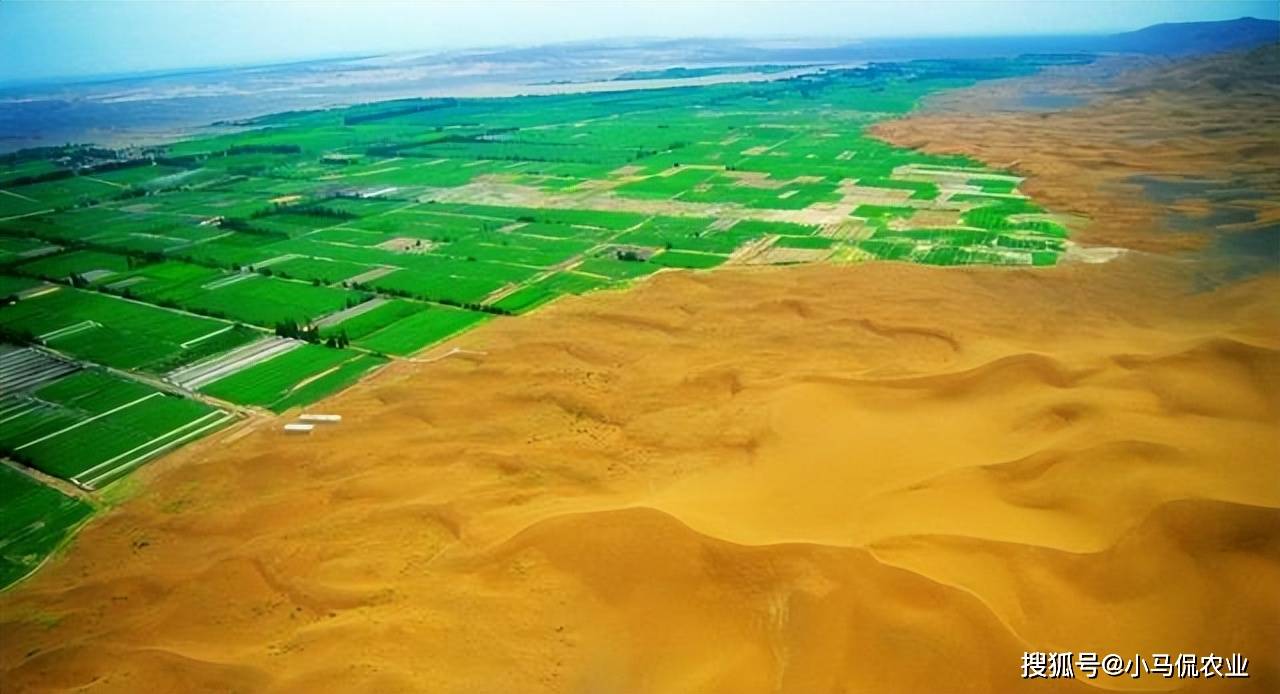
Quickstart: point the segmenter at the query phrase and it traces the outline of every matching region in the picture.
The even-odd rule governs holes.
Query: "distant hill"
[[[1262,45],[1280,42],[1280,22],[1248,17],[1225,21],[1157,24],[1140,30],[1099,38],[1095,50],[1168,55],[1185,55],[1223,52],[1254,48]]]

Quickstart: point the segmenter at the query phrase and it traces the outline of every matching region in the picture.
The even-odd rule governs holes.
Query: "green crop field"
[[[296,257],[269,265],[269,269],[273,276],[331,283],[339,282],[372,270],[373,266],[326,258]]]
[[[942,156],[887,144],[867,132],[876,122],[910,112],[925,95],[987,79],[1019,76],[1071,59],[1030,57],[916,61],[824,70],[776,81],[485,99],[414,99],[272,115],[172,144],[113,153],[78,146],[52,147],[0,158],[0,342],[35,346],[51,360],[80,360],[85,370],[0,397],[16,416],[0,429],[0,449],[17,462],[92,488],[108,484],[156,452],[216,429],[233,415],[303,406],[339,391],[388,360],[413,354],[497,316],[526,313],[564,296],[635,283],[658,271],[703,271],[727,264],[894,261],[932,264],[1053,265],[1066,251],[1068,229],[1059,218],[1020,192],[1021,178],[963,156]],[[25,545],[48,550],[79,517],[77,507],[36,500],[24,514],[1,516],[5,537],[20,537],[0,567],[26,566]],[[49,534],[24,535],[42,513],[49,517]]]
[[[94,370],[84,370],[45,385],[27,395],[7,395],[0,399],[6,426],[0,437],[0,453],[45,472],[90,488],[100,487],[158,452],[180,442],[193,433],[204,432],[226,421],[230,415],[197,401],[166,394],[151,387]]]
[[[382,300],[375,304],[371,303],[368,307],[362,306],[364,311],[321,329],[321,337],[326,338],[340,334],[346,335],[350,340],[359,340],[423,309],[424,303],[400,299]]]
[[[329,348],[317,345],[306,344],[214,382],[201,390],[208,394],[236,404],[260,406],[280,411],[297,404],[305,404],[337,390],[366,371],[379,365],[385,361],[355,351]],[[356,362],[360,369],[342,372],[342,378],[332,378],[332,373],[350,362]]]
[[[584,260],[581,264],[574,268],[576,272],[596,275],[614,280],[622,280],[638,278],[649,275],[659,270],[661,266],[639,260],[622,260],[615,257],[599,256]]]
[[[369,372],[386,363],[386,359],[373,354],[360,354],[351,359],[307,382],[296,386],[279,398],[266,406],[278,413],[294,407],[305,406],[348,387]]]
[[[427,346],[470,328],[491,317],[484,313],[442,306],[422,309],[353,341],[356,346],[382,353],[405,356],[415,353]]]
[[[408,356],[431,344],[463,331],[491,317],[486,313],[401,299],[386,301],[321,330],[321,337],[345,336],[357,347],[385,354]]]
[[[93,508],[88,504],[42,484],[22,473],[0,464],[0,589],[33,572],[45,558],[64,541],[75,528],[91,514]]]
[[[57,248],[39,239],[13,236],[0,236],[0,265],[7,265],[31,257],[35,257],[57,249]]]
[[[0,300],[9,297],[15,297],[19,292],[24,292],[40,285],[40,281],[24,277],[16,277],[8,275],[0,275]]]
[[[207,355],[207,339],[231,332],[230,324],[203,317],[184,314],[98,293],[68,288],[62,288],[0,308],[0,327],[9,333],[40,341],[49,347],[86,360],[122,369],[136,369],[158,374]],[[224,349],[234,345],[223,343]]]
[[[813,249],[823,249],[832,248],[837,242],[833,239],[824,237],[804,236],[782,236],[776,241],[775,245],[779,247],[790,248]]]
[[[183,308],[246,323],[267,326],[283,321],[307,322],[357,303],[364,297],[357,292],[262,276],[249,276],[238,281],[206,287],[204,291],[180,302]]]
[[[606,281],[588,275],[572,272],[561,272],[523,287],[496,302],[495,306],[513,313],[522,313],[548,302],[564,294],[578,294],[607,285]]]
[[[65,280],[74,275],[78,275],[87,280],[96,283],[113,278],[130,269],[130,257],[120,254],[89,250],[74,250],[47,256],[16,265],[16,270],[21,273],[56,281]]]
[[[203,294],[205,285],[213,283],[228,275],[224,271],[183,262],[166,260],[136,269],[125,275],[113,277],[105,285],[106,290],[119,292],[121,296],[166,306],[179,306],[183,300]]]
[[[667,267],[697,269],[703,269],[715,267],[727,261],[727,257],[708,253],[687,252],[676,250],[670,250],[659,254],[650,259],[650,262]]]

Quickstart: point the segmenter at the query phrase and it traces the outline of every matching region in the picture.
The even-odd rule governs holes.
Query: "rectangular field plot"
[[[433,202],[413,208],[412,212],[434,212],[438,214],[450,214],[515,222],[554,225],[573,225],[618,231],[633,227],[648,218],[647,214],[602,210],[551,208],[531,208],[473,204]]]
[[[213,239],[171,251],[168,256],[191,260],[203,264],[233,269],[252,266],[280,255],[271,245],[280,242],[279,238],[237,232],[223,235]]]
[[[366,296],[358,292],[335,288],[314,286],[308,283],[247,274],[241,279],[234,277],[225,282],[205,285],[203,291],[179,302],[184,308],[246,323],[269,327],[279,322],[290,321],[305,323],[326,314],[341,310],[362,301]]]
[[[57,251],[58,247],[39,239],[17,236],[0,236],[0,264],[6,264],[45,255]]]
[[[211,283],[227,275],[224,271],[178,261],[164,261],[136,269],[123,275],[113,277],[104,285],[107,290],[119,293],[126,297],[163,305],[176,306],[189,297],[202,293],[204,285]]]
[[[80,365],[70,360],[55,356],[46,351],[31,347],[15,347],[0,343],[0,395],[10,394],[30,390],[42,384],[70,374],[80,369]]]
[[[5,222],[0,230],[8,234],[28,234],[53,243],[65,244],[86,243],[121,253],[146,254],[177,252],[193,244],[213,239],[228,233],[213,225],[200,225],[199,220],[170,214],[130,211],[103,205],[64,211],[58,213]],[[139,207],[154,208],[154,204],[135,203]]]
[[[447,306],[433,305],[400,299],[386,300],[378,299],[370,310],[357,310],[349,317],[339,322],[328,323],[321,328],[321,336],[325,338],[341,335],[346,337],[353,345],[385,354],[408,356],[429,345],[472,327],[489,318],[490,314]]]
[[[713,228],[711,219],[687,217],[655,217],[635,229],[623,233],[615,238],[615,242],[660,249],[714,253],[728,255],[745,243],[764,236],[757,226],[737,224],[727,229]]]
[[[479,260],[540,267],[547,267],[570,260],[595,245],[594,241],[579,239],[554,239],[523,235],[519,233],[494,233],[485,235],[476,235],[443,245],[435,252],[472,261]]]
[[[69,536],[72,531],[92,513],[92,507],[87,503],[49,487],[6,465],[0,464],[0,590],[28,575]]]
[[[353,341],[354,345],[377,352],[401,356],[407,356],[419,351],[425,347],[468,329],[490,318],[489,314],[442,306],[434,306],[420,310]]]
[[[344,215],[349,215],[353,218],[359,218],[377,215],[405,207],[405,202],[366,198],[345,198],[327,199],[318,205],[323,209]]]
[[[727,256],[706,253],[690,252],[675,250],[668,250],[652,257],[649,262],[667,267],[693,269],[705,269],[715,267],[729,260]]]
[[[250,225],[255,228],[291,237],[304,235],[323,228],[337,226],[346,221],[345,217],[330,217],[326,216],[288,213],[278,213],[253,219]]]
[[[385,358],[368,354],[359,355],[316,377],[293,388],[280,399],[270,404],[269,408],[276,412],[283,412],[291,408],[308,405],[347,388],[371,371],[387,363]]]
[[[716,175],[715,171],[702,169],[682,169],[669,174],[651,176],[626,183],[616,189],[619,194],[631,197],[669,199],[691,190]]]
[[[15,297],[19,294],[33,289],[43,284],[40,280],[27,277],[17,277],[5,274],[0,274],[0,299],[6,298],[11,296]]]
[[[308,235],[308,239],[320,242],[339,244],[346,244],[364,247],[373,246],[387,242],[391,237],[382,231],[366,230],[345,226],[318,230]]]
[[[467,304],[480,302],[491,294],[507,285],[508,281],[498,277],[462,276],[412,270],[398,270],[371,281],[371,286],[375,289],[391,293],[397,293],[425,300],[453,302]]]
[[[204,434],[228,422],[233,416],[222,410],[99,371],[80,371],[28,392],[11,394],[0,400],[0,417],[5,425],[0,437],[0,450],[8,457],[86,488],[98,488],[123,475],[155,454]]]
[[[250,331],[235,328],[231,323],[185,314],[98,293],[66,288],[60,288],[0,308],[0,327],[41,341],[49,347],[76,357],[122,369],[135,369],[159,373],[253,339]]]
[[[778,239],[775,244],[776,247],[806,249],[826,249],[830,248],[834,245],[835,241],[829,238],[814,236],[803,237],[789,236],[778,237]]]
[[[373,266],[325,258],[305,257],[298,257],[272,263],[268,266],[273,276],[329,283],[338,283],[372,270]]]
[[[747,219],[739,221],[731,227],[731,231],[745,239],[756,238],[766,235],[797,236],[812,236],[818,232],[818,227],[812,225],[800,224],[789,222],[774,222]]]
[[[0,185],[12,185],[23,180],[38,176],[51,174],[60,169],[60,167],[39,151],[28,150],[4,155],[0,163]]]
[[[565,294],[579,294],[605,286],[608,282],[592,276],[571,272],[560,272],[523,287],[507,295],[493,303],[494,307],[514,313],[523,313],[549,302]]]
[[[52,207],[38,199],[29,197],[24,194],[10,190],[0,189],[0,219],[14,218],[46,210],[52,209]]]
[[[269,194],[250,196],[240,193],[230,193],[215,191],[187,192],[169,192],[159,196],[153,204],[162,206],[165,211],[179,214],[198,219],[208,219],[216,217],[226,217],[244,219],[267,212],[271,209]]]
[[[400,299],[390,299],[378,298],[348,310],[329,316],[319,324],[321,338],[327,338],[341,334],[353,341],[361,339],[373,333],[421,310],[424,303]]]
[[[87,203],[107,201],[118,197],[126,190],[127,186],[88,176],[73,176],[56,180],[8,188],[4,194],[0,194],[0,216],[5,216],[6,211],[15,210],[20,214],[36,209],[59,209]],[[13,207],[15,197],[17,202],[27,204]]]
[[[580,264],[573,268],[575,272],[584,273],[601,276],[613,280],[626,280],[646,276],[660,270],[662,266],[640,260],[622,260],[612,257],[593,257],[585,260]]]
[[[384,363],[385,359],[358,352],[307,344],[261,362],[202,387],[201,391],[220,399],[239,404],[259,406],[279,411],[318,400],[349,385],[366,372]]]
[[[605,230],[577,225],[533,222],[531,223],[522,223],[511,231],[516,235],[541,239],[575,239],[588,240],[608,238],[609,234]]]
[[[28,261],[17,266],[17,271],[29,275],[59,281],[65,281],[72,276],[76,276],[90,283],[105,281],[130,270],[130,258],[123,255],[90,250],[73,250]]]

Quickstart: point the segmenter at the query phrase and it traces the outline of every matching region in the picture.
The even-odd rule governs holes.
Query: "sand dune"
[[[323,405],[345,420],[306,439],[283,436],[276,422],[220,435],[141,470],[127,498],[84,531],[71,549],[32,579],[0,597],[0,677],[15,691],[825,692],[1280,689],[1280,389],[1280,273],[1206,284],[1198,258],[1132,253],[1110,262],[1043,269],[933,268],[885,263],[664,273],[632,289],[571,299],[521,319],[495,321],[455,341],[472,352],[425,364],[400,363]],[[1123,678],[1027,683],[1017,678],[1023,651],[1245,653],[1252,678],[1234,682]],[[1118,228],[1104,201],[1122,194],[1085,174],[1058,175],[1035,184],[1092,200],[1096,229]],[[1013,147],[1014,132],[973,147]]]

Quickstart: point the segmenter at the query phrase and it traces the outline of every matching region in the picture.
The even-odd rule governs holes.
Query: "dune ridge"
[[[147,472],[136,496],[86,530],[71,553],[3,600],[3,620],[33,654],[3,648],[5,678],[33,691],[74,687],[123,692],[140,680],[164,689],[300,691],[336,683],[342,689],[465,691],[574,691],[922,691],[950,669],[966,675],[949,690],[1013,690],[1023,649],[1240,651],[1253,656],[1251,686],[1271,686],[1277,673],[1264,656],[1274,639],[1280,508],[1274,392],[1261,388],[1280,374],[1280,335],[1239,320],[1279,294],[1277,278],[1259,278],[1220,292],[1186,294],[1173,281],[1142,299],[1108,285],[1113,267],[1080,265],[1038,272],[873,266],[731,270],[708,277],[671,274],[628,291],[574,299],[530,317],[482,328],[465,345],[487,354],[394,368],[331,402],[348,420],[303,442],[267,428],[177,455]],[[945,351],[899,349],[895,341],[923,322],[877,295],[904,287],[936,294],[929,322],[959,346]],[[1013,294],[1042,330],[992,333],[1002,298]],[[625,317],[692,294],[661,331],[637,331]],[[1124,281],[1151,288],[1132,259],[1118,261]],[[1062,283],[1080,286],[1088,302],[1056,302]],[[788,298],[761,324],[762,296]],[[849,330],[851,313],[879,328]],[[1107,681],[1146,689],[1164,680]]]

